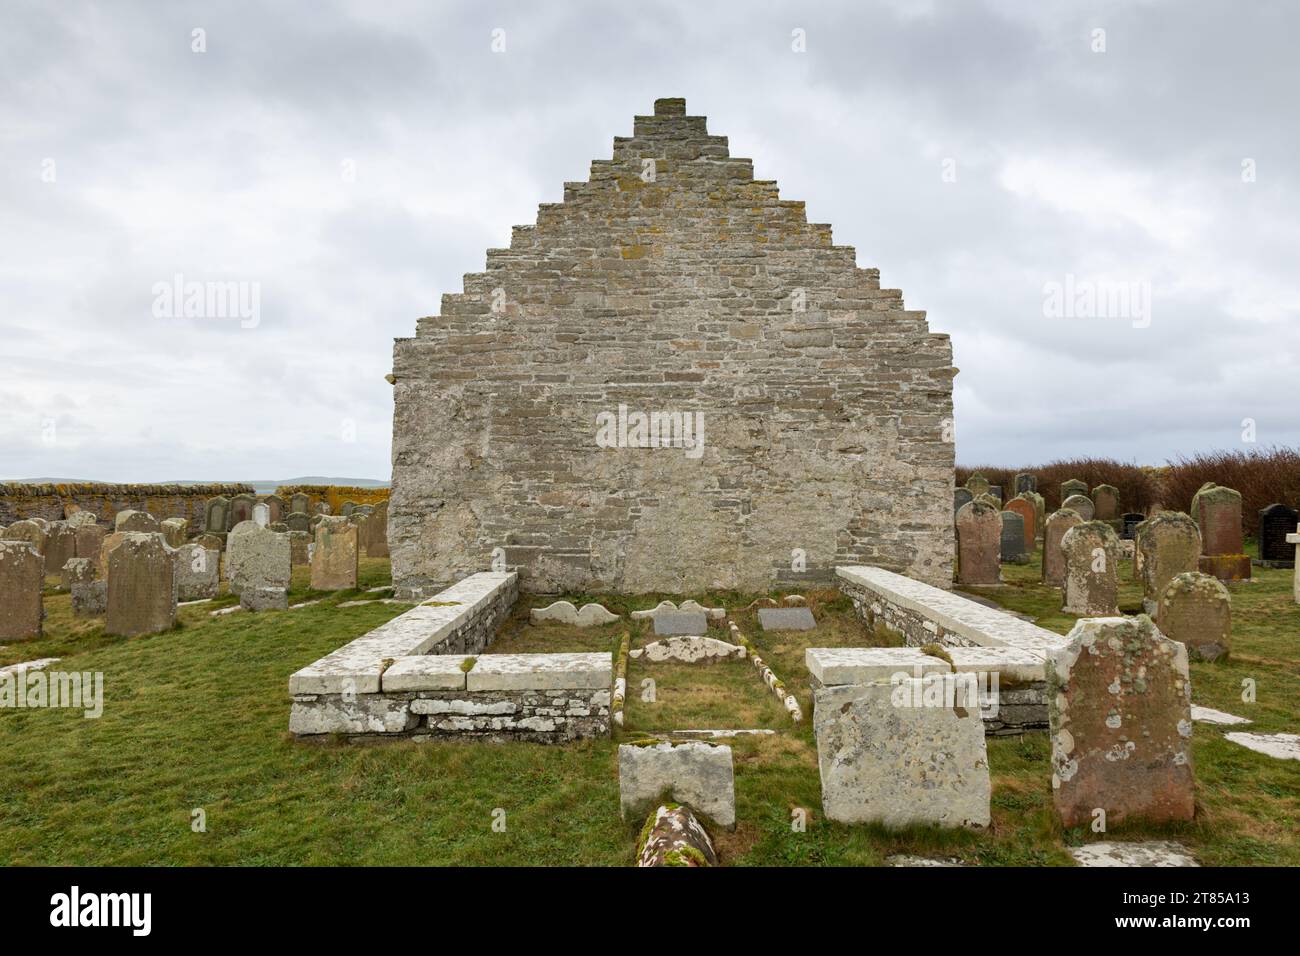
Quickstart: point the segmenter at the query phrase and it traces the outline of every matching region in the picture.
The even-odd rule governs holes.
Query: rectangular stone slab
[[[420,655],[398,658],[382,675],[382,688],[384,692],[433,690],[457,690],[466,688],[466,672],[463,668],[464,662],[470,658],[464,655]]]
[[[466,691],[554,689],[597,689],[610,686],[612,682],[612,655],[606,652],[581,653],[480,655],[467,676]]]
[[[791,608],[759,608],[758,613],[761,628],[765,631],[797,631],[810,630],[816,628],[816,622],[810,609],[806,607],[793,607]]]
[[[901,671],[909,676],[948,672],[950,668],[946,661],[923,653],[919,648],[907,647],[890,648],[808,648],[805,653],[805,662],[810,673],[824,685],[842,685],[871,683],[881,681],[888,682],[893,675]],[[918,672],[914,671],[915,666],[922,669]]]
[[[671,636],[677,635],[692,636],[704,636],[707,632],[707,617],[703,611],[662,611],[654,614],[655,634]]]
[[[1017,648],[989,647],[950,647],[945,649],[951,659],[954,672],[975,672],[998,673],[1001,681],[1023,684],[1045,681],[1046,653]]]

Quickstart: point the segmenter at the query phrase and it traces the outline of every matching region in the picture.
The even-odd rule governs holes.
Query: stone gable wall
[[[687,116],[681,100],[660,100],[653,116],[636,117],[633,136],[616,138],[612,159],[593,162],[589,181],[565,184],[564,202],[541,205],[537,225],[515,228],[510,248],[488,250],[486,271],[465,276],[464,292],[444,296],[440,315],[419,320],[415,337],[397,340],[394,351],[395,403],[390,545],[398,593],[426,594],[497,559],[521,572],[526,589],[688,593],[706,587],[763,590],[776,585],[831,581],[835,564],[873,563],[948,588],[952,577],[953,531],[952,356],[948,336],[929,333],[924,312],[905,309],[900,291],[880,288],[878,270],[856,268],[854,248],[832,244],[830,226],[808,223],[802,203],[780,199],[775,182],[754,180],[751,160],[730,157],[726,138],[708,134],[704,117]],[[598,415],[628,411],[700,413],[704,424],[703,454],[680,448],[602,448],[596,442]],[[794,549],[805,554],[806,571],[792,570]]]

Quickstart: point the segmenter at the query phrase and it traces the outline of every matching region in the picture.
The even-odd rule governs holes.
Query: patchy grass
[[[794,726],[747,660],[693,666],[629,662],[626,729],[609,739],[565,746],[396,743],[382,746],[308,745],[287,735],[288,674],[405,610],[401,605],[334,606],[388,582],[387,560],[363,558],[360,588],[344,593],[311,593],[305,569],[296,569],[291,603],[320,597],[323,603],[296,611],[208,615],[233,597],[181,610],[182,627],[166,634],[130,639],[106,637],[99,622],[73,620],[68,595],[48,595],[45,637],[0,649],[0,663],[60,655],[64,668],[105,672],[104,717],[85,721],[77,711],[0,711],[0,862],[13,864],[160,865],[538,864],[629,865],[642,821],[619,819],[616,744],[644,732],[703,727],[771,727],[778,735],[734,739],[738,825],[734,833],[713,834],[725,865],[880,865],[892,852],[954,857],[984,865],[1067,865],[1066,846],[1097,838],[1089,832],[1062,831],[1051,809],[1046,734],[989,740],[993,825],[980,833],[918,828],[897,832],[824,820],[803,648],[891,644],[896,635],[867,632],[838,591],[806,593],[819,623],[813,632],[763,633],[753,612],[736,612],[738,625],[804,705],[805,721]],[[1300,865],[1300,764],[1257,755],[1222,739],[1223,730],[1197,723],[1193,745],[1198,785],[1198,819],[1181,827],[1112,829],[1111,838],[1178,838],[1208,865]],[[1192,665],[1196,702],[1251,718],[1257,730],[1298,732],[1300,610],[1290,599],[1290,571],[1257,570],[1255,583],[1233,585],[1235,647],[1228,662]],[[527,624],[527,609],[540,603],[525,595],[489,651],[613,650],[625,629],[636,648],[654,639],[647,624],[627,621],[589,630]],[[1059,611],[1059,593],[1041,586],[1037,564],[1003,567],[1008,586],[979,593],[1062,634],[1074,621]],[[654,606],[663,595],[625,597],[561,595],[579,605],[597,599],[619,614]],[[706,606],[746,607],[756,595],[690,594]],[[1135,610],[1141,596],[1126,565],[1123,606]],[[655,679],[657,702],[642,702],[640,680]],[[206,811],[207,833],[192,832],[192,810]],[[1241,701],[1241,681],[1255,680],[1256,703]],[[506,811],[505,833],[491,830],[496,807]],[[791,827],[797,809],[807,822],[803,833]]]

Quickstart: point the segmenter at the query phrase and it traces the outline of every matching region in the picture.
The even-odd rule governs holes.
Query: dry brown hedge
[[[1119,488],[1122,511],[1147,512],[1156,504],[1172,510],[1188,511],[1193,494],[1208,480],[1234,489],[1243,495],[1243,522],[1246,533],[1252,536],[1257,532],[1258,511],[1277,501],[1300,509],[1300,448],[1273,447],[1247,451],[1218,451],[1178,457],[1162,467],[1143,466],[1106,459],[1057,460],[1044,465],[1010,468],[991,465],[973,467],[957,466],[957,485],[964,484],[971,474],[979,472],[992,483],[1003,485],[1005,500],[1014,496],[1014,475],[1019,472],[1029,472],[1038,476],[1038,492],[1044,496],[1049,511],[1060,507],[1059,483],[1074,477],[1086,482],[1090,489],[1104,483]]]

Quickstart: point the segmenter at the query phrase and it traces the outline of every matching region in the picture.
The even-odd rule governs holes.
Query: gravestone
[[[1077,479],[1071,479],[1061,483],[1059,487],[1060,491],[1060,496],[1063,508],[1066,499],[1073,495],[1080,495],[1086,497],[1089,491],[1087,483]]]
[[[287,589],[278,587],[245,586],[240,593],[240,606],[245,610],[255,612],[277,610],[286,610],[288,606]]]
[[[1038,537],[1042,537],[1045,532],[1046,518],[1045,498],[1040,494],[1035,491],[1024,493],[1023,497],[1028,500],[1034,505],[1036,514],[1035,529]]]
[[[101,545],[99,557],[99,578],[107,580],[109,558],[113,550],[119,546],[125,537],[126,532],[114,532],[104,536]]]
[[[188,543],[180,546],[174,553],[177,595],[179,601],[192,601],[214,598],[219,594],[219,574],[220,552],[208,549],[197,543]]]
[[[310,547],[313,535],[308,531],[302,531],[290,530],[288,533],[290,542],[291,556],[291,567],[310,565]]]
[[[1185,572],[1198,570],[1201,547],[1200,532],[1195,522],[1186,514],[1166,511],[1157,513],[1139,526],[1135,541],[1135,559],[1139,568],[1139,577],[1144,589],[1143,606],[1146,613],[1156,615],[1161,595],[1174,577]]]
[[[1007,503],[1004,510],[1018,514],[1023,522],[1023,537],[1026,552],[1032,551],[1040,530],[1037,525],[1037,510],[1033,501],[1027,498],[1020,497],[1013,499]]]
[[[214,533],[206,532],[195,537],[192,543],[198,544],[208,550],[213,550],[219,552],[225,551],[226,537],[224,533],[220,535]]]
[[[958,554],[958,583],[967,586],[991,586],[1000,584],[1000,543],[1002,527],[1001,514],[996,506],[977,499],[966,505],[959,512],[956,519]]]
[[[1022,563],[1028,559],[1026,544],[1025,525],[1023,517],[1014,511],[1001,511],[1000,516],[1001,520],[1000,543],[1000,560],[1004,562],[1017,563]]]
[[[1094,506],[1094,518],[1098,520],[1111,521],[1117,519],[1120,514],[1120,499],[1119,490],[1110,484],[1102,484],[1093,489],[1092,499]]]
[[[79,525],[76,529],[76,557],[92,558],[98,563],[101,553],[103,543],[107,533],[105,528],[97,524],[92,523]]]
[[[316,590],[339,590],[355,588],[357,584],[358,566],[358,538],[356,525],[343,516],[325,516],[316,527],[311,560],[311,587]]]
[[[253,509],[256,503],[256,498],[252,494],[242,493],[231,498],[228,516],[228,525],[227,530],[233,531],[234,527],[243,522],[253,520]]]
[[[127,509],[116,513],[114,520],[114,532],[119,533],[131,533],[154,534],[161,533],[161,527],[157,518],[146,511]]]
[[[1275,503],[1259,511],[1259,522],[1258,541],[1260,562],[1267,566],[1277,568],[1290,568],[1294,566],[1294,548],[1286,542],[1287,535],[1295,532],[1300,519],[1297,510],[1280,503]]]
[[[350,517],[356,509],[356,504],[350,500],[343,502],[340,511],[340,515],[346,517]]]
[[[42,593],[45,571],[43,556],[26,540],[0,540],[0,644],[41,638],[43,616]]]
[[[988,493],[990,486],[989,481],[982,474],[976,473],[970,476],[966,482],[965,486],[971,493],[974,498]]]
[[[175,625],[177,600],[173,552],[168,549],[161,534],[132,532],[119,532],[121,540],[108,556],[107,579],[107,604],[105,633],[120,636],[136,636],[157,633],[171,629]]]
[[[1091,499],[1082,494],[1070,495],[1063,502],[1061,507],[1077,512],[1084,521],[1092,521],[1095,516],[1095,506]]]
[[[170,518],[161,522],[160,529],[167,544],[173,548],[178,548],[185,543],[188,535],[188,522],[182,518]]]
[[[918,825],[986,827],[989,823],[991,788],[983,723],[977,701],[958,701],[954,674],[936,674],[923,678],[907,677],[898,684],[885,682],[818,687],[814,692],[814,732],[816,736],[824,813],[828,819],[845,823],[877,823],[890,828]]]
[[[1138,513],[1125,513],[1122,517],[1122,527],[1121,538],[1125,540],[1132,540],[1136,538],[1136,532],[1138,525],[1142,523],[1145,519],[1145,515]]]
[[[245,587],[263,589],[281,589],[287,592],[291,578],[291,555],[288,535],[274,532],[250,520],[238,524],[230,532],[227,543],[226,566],[230,591],[239,595]]]
[[[1192,516],[1197,522],[1202,537],[1202,553],[1206,555],[1237,555],[1244,552],[1242,522],[1242,496],[1235,490],[1221,486],[1210,484],[1198,491],[1193,500]]]
[[[1061,549],[1065,559],[1065,575],[1063,589],[1063,611],[1082,617],[1104,617],[1118,614],[1118,573],[1119,549],[1118,538],[1108,524],[1098,521],[1086,521],[1068,530],[1062,539]]]
[[[71,527],[78,529],[84,526],[92,526],[97,524],[97,520],[95,514],[86,510],[73,510],[69,513],[69,508],[76,509],[76,505],[65,505],[66,522]]]
[[[618,749],[620,811],[624,818],[640,817],[665,796],[709,817],[717,825],[731,830],[735,824],[734,774],[732,747],[700,741],[684,742],[665,741],[651,746],[622,743]]]
[[[957,512],[966,504],[973,500],[974,496],[970,490],[964,487],[959,487],[954,490],[954,519]]]
[[[3,540],[19,541],[29,544],[36,553],[43,556],[47,540],[47,534],[46,527],[31,518],[15,522],[2,531]]]
[[[94,560],[87,558],[78,558],[74,557],[67,560],[61,571],[61,585],[63,590],[71,592],[75,585],[96,580],[98,575],[98,565]]]
[[[263,499],[263,503],[269,508],[269,517],[268,524],[273,524],[278,523],[284,520],[289,511],[283,498],[275,494],[272,494]]]
[[[991,484],[990,483],[987,494],[996,499],[1000,507],[1004,499],[1003,491],[1001,485]]]
[[[310,516],[302,512],[293,512],[288,515],[285,520],[285,524],[291,532],[295,531],[306,532],[310,531]]]
[[[1191,689],[1186,648],[1162,635],[1147,616],[1132,618],[1110,617],[1077,621],[1064,647],[1052,651],[1047,660],[1047,694],[1052,742],[1053,802],[1065,828],[1093,824],[1102,810],[1108,827],[1134,818],[1150,823],[1192,819],[1195,810],[1191,744]]]
[[[369,533],[366,545],[366,554],[370,557],[386,557],[390,555],[387,532],[389,509],[388,500],[383,500],[375,508],[368,523]]]
[[[223,496],[218,496],[208,500],[205,506],[205,515],[204,528],[205,532],[223,535],[230,529],[229,519],[230,501]]]
[[[1065,555],[1061,548],[1062,539],[1069,530],[1084,521],[1078,513],[1068,509],[1061,509],[1049,516],[1046,523],[1042,556],[1042,582],[1050,586],[1060,588],[1064,587],[1066,565]]]
[[[265,502],[259,502],[254,505],[252,519],[259,527],[268,528],[271,523],[271,509]]]
[[[811,630],[816,627],[816,622],[810,609],[806,606],[787,608],[761,608],[757,610],[761,629],[765,631],[800,631]]]
[[[656,612],[653,617],[655,634],[661,636],[683,635],[700,636],[707,634],[707,617],[703,611],[664,610]]]
[[[293,494],[290,499],[290,505],[289,509],[290,513],[308,513],[311,511],[310,498],[306,493],[299,492]]]
[[[54,521],[48,526],[44,555],[45,575],[60,574],[65,563],[70,559],[76,557],[76,529],[64,521]]]
[[[1019,495],[1029,492],[1037,492],[1037,479],[1036,475],[1029,473],[1019,473],[1015,476],[1014,483],[1015,493]]]
[[[1161,595],[1156,625],[1167,638],[1185,645],[1191,658],[1212,661],[1229,654],[1231,647],[1231,600],[1227,588],[1214,577],[1198,572],[1183,572],[1174,577]]]
[[[314,515],[327,516],[331,513],[330,507],[327,502],[321,501],[314,506],[312,510]]]
[[[64,584],[71,595],[71,605],[74,617],[81,618],[100,616],[106,612],[107,604],[107,582],[101,574],[97,558],[77,557],[66,562],[63,571]]]

